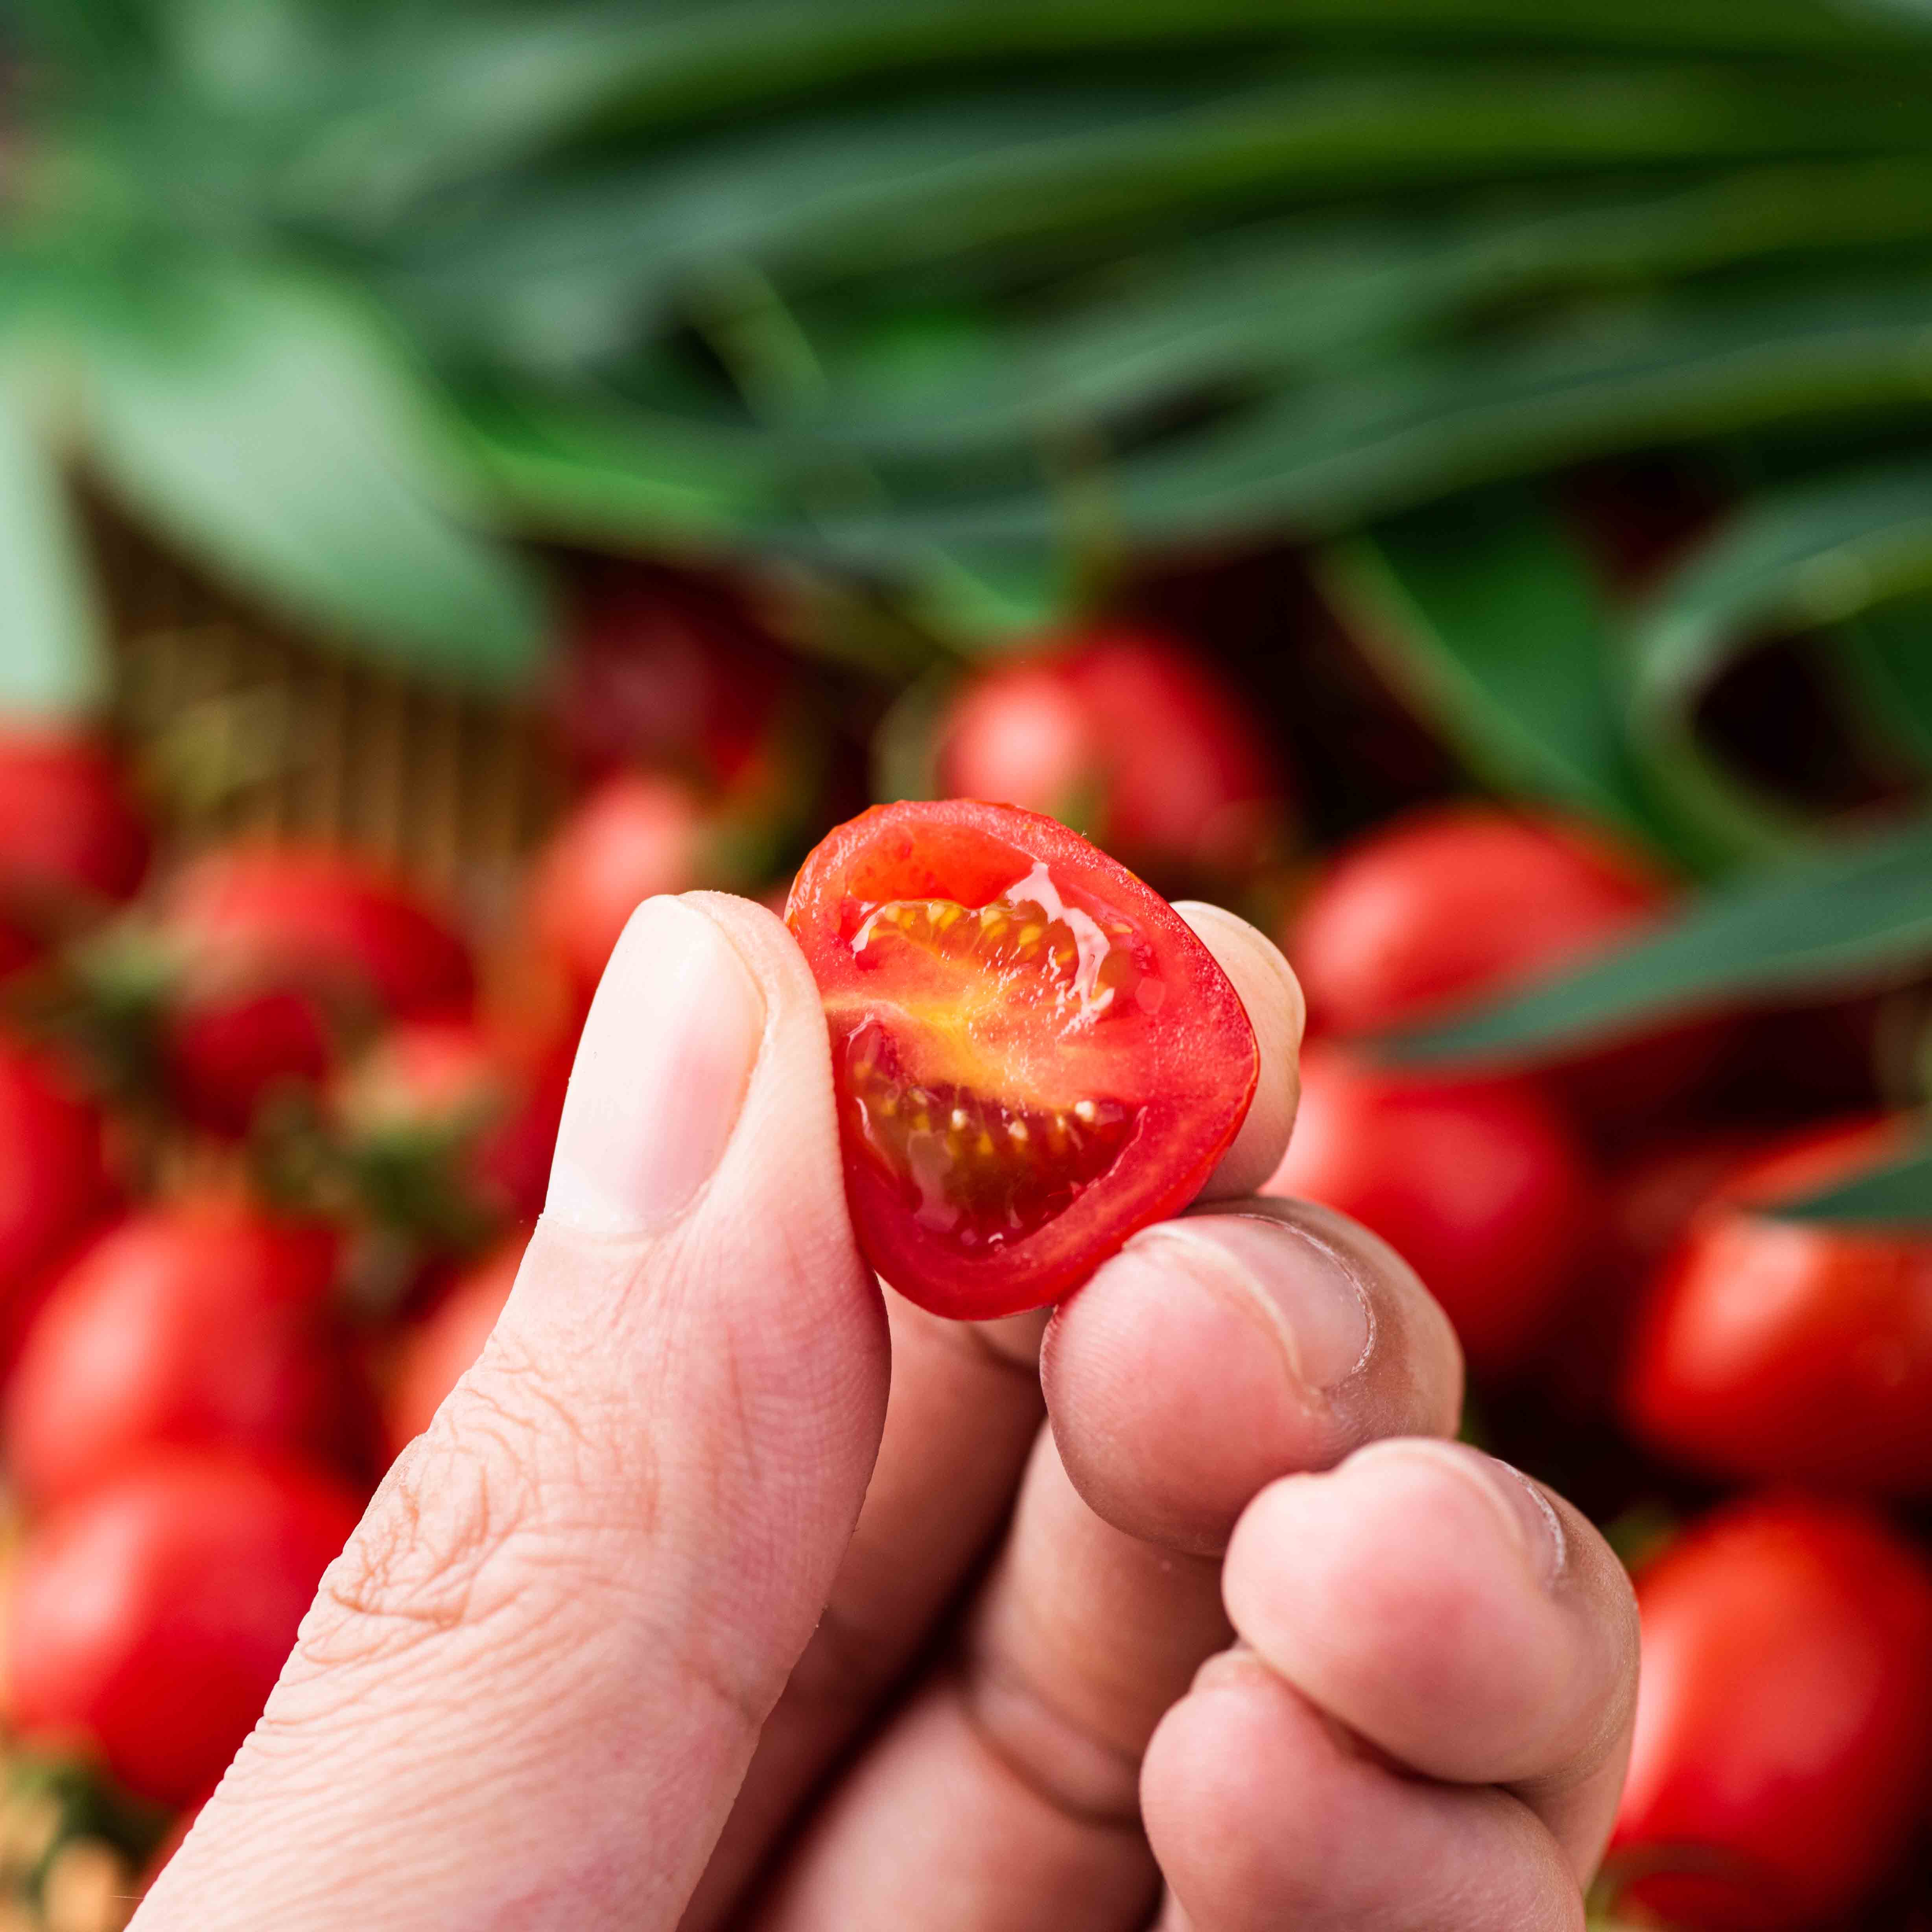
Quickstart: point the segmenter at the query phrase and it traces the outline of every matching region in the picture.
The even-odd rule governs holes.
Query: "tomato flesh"
[[[1068,1291],[1137,1229],[1186,1204],[1240,1130],[1259,1072],[1254,1034],[1233,987],[1184,920],[1132,874],[1053,820],[1011,807],[956,800],[880,806],[834,832],[806,861],[786,913],[819,984],[830,1028],[848,1190],[858,1237],[874,1265],[895,1287],[938,1312],[976,1319],[1041,1304]]]

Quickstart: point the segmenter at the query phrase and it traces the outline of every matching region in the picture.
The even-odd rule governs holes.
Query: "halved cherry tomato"
[[[836,830],[806,860],[785,914],[819,984],[830,1027],[848,1198],[860,1243],[878,1271],[902,1292],[943,1315],[981,1319],[1044,1304],[1072,1289],[1138,1229],[1179,1209],[1196,1192],[1240,1127],[1258,1077],[1258,1048],[1240,998],[1210,953],[1172,908],[1124,868],[1052,820],[1010,807],[959,800],[878,806]]]
[[[1474,1368],[1494,1375],[1520,1369],[1554,1317],[1594,1235],[1598,1202],[1588,1159],[1564,1116],[1538,1087],[1523,1081],[1456,1082],[1413,1077],[1378,1068],[1334,1042],[1320,1042],[1303,1054],[1300,1104],[1287,1156],[1263,1191],[1313,1199],[1358,1220],[1401,1252],[1448,1312]]]
[[[1904,1122],[1867,1120],[1804,1133],[1741,1168],[1696,1214],[1646,1297],[1623,1380],[1624,1410],[1634,1432],[1657,1448],[1702,1468],[1730,1474],[1818,1479],[1898,1492],[1932,1490],[1932,1239],[1920,1230],[1846,1228],[1774,1218],[1766,1204],[1824,1185],[1909,1143],[1911,1130]]]
[[[193,1802],[214,1784],[258,1718],[326,1566],[345,1544],[360,1514],[356,1497],[334,1481],[298,1465],[220,1452],[174,1450],[158,1454],[34,1524],[19,1550],[12,1575],[4,1668],[6,1714],[14,1730],[34,1741],[91,1746],[132,1793],[170,1805]]]
[[[1832,1922],[1865,1896],[1904,1851],[1932,1790],[1932,1566],[1871,1510],[1856,1504],[1776,1496],[1731,1505],[1672,1543],[1638,1578],[1642,1664],[1634,1748],[1610,1865],[1628,1875],[1622,1895],[1670,1925],[1704,1932],[1784,1932]]]
[[[160,1446],[220,1445],[312,1456],[366,1472],[372,1431],[371,1400],[356,1372],[348,1334],[332,1307],[340,1243],[326,1226],[275,1220],[242,1199],[211,1193],[146,1208],[94,1243],[58,1279],[28,1333],[5,1394],[5,1452],[9,1475],[30,1502],[45,1505],[79,1495],[121,1466]]]
[[[1148,629],[1102,627],[1043,643],[1038,651],[980,672],[962,686],[939,727],[937,764],[939,783],[950,794],[1002,800],[1057,817],[1163,884],[1240,877],[1282,845],[1289,814],[1283,765],[1258,730],[1251,710],[1203,658],[1169,636]]]

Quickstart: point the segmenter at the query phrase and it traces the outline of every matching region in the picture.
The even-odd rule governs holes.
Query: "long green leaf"
[[[1813,274],[1816,253],[1932,240],[1932,162],[1890,158],[1761,168],[1710,180],[1604,196],[1592,190],[1526,212],[1514,202],[1425,222],[1285,221],[1216,236],[1108,274],[1091,298],[1067,313],[988,333],[964,369],[934,362],[932,380],[908,386],[896,340],[882,369],[869,366],[866,346],[832,362],[821,416],[827,434],[890,452],[922,446],[958,448],[1086,425],[1168,392],[1219,382],[1273,380],[1387,354],[1391,344],[1432,332],[1475,304],[1597,285],[1617,286],[1802,254]]]
[[[1718,852],[1748,853],[1792,835],[1775,806],[1702,752],[1696,734],[1697,700],[1736,652],[1757,634],[1838,622],[1905,592],[1932,586],[1932,463],[1919,462],[1848,477],[1835,477],[1762,498],[1751,504],[1676,572],[1634,627],[1630,649],[1635,739],[1644,748],[1652,779]]]
[[[1618,1035],[1682,1013],[1882,983],[1932,958],[1932,818],[1798,861],[1744,874],[1700,896],[1660,932],[1461,1018],[1391,1036],[1385,1044],[1390,1055],[1408,1063],[1516,1062]]]
[[[1768,76],[1715,67],[1598,62],[1450,64],[1262,80],[1231,88],[1197,81],[996,92],[904,103],[712,137],[644,166],[569,178],[505,199],[416,245],[416,298],[452,332],[494,330],[502,350],[539,362],[609,352],[644,325],[674,318],[683,286],[709,262],[745,257],[782,280],[824,280],[997,249],[1061,248],[1070,236],[1141,234],[1150,221],[1327,196],[1604,170],[1932,149],[1932,119],[1889,94],[1833,73]]]
[[[1779,1218],[1867,1227],[1912,1227],[1932,1228],[1932,1143],[1928,1143],[1895,1160],[1789,1204],[1780,1204],[1775,1210]]]
[[[1500,788],[1576,808],[1648,842],[1669,847],[1638,782],[1623,735],[1600,593],[1574,541],[1552,511],[1528,491],[1510,489],[1452,501],[1379,526],[1317,556],[1317,578],[1347,628],[1398,692],[1451,742],[1473,770]]]
[[[88,712],[104,702],[110,680],[106,644],[81,544],[58,468],[42,440],[25,394],[28,372],[0,361],[0,712],[14,716],[69,716]]]
[[[1913,756],[1928,778],[1932,778],[1932,598],[1920,596],[1864,613],[1844,627],[1844,644],[1856,682],[1862,692],[1875,728],[1892,745]]]
[[[580,542],[716,543],[785,524],[795,514],[789,482],[768,441],[748,431],[653,415],[630,406],[499,392],[462,399],[461,413],[476,464],[524,527]]]
[[[334,292],[303,280],[233,274],[199,283],[191,296],[154,310],[150,327],[106,320],[85,337],[86,434],[94,462],[135,508],[235,580],[307,623],[424,671],[488,683],[513,682],[534,668],[546,634],[544,602],[532,572],[470,526],[462,484],[434,428],[431,406],[378,326]]]
[[[1114,464],[1108,478],[1120,529],[1135,538],[1160,542],[1288,530],[1306,538],[1330,536],[1467,484],[1514,476],[1604,452],[1833,414],[1925,406],[1925,344],[1932,320],[1932,276],[1919,274],[1798,302],[1645,308],[1467,352],[1389,361],[1370,374],[1288,396],[1232,424],[1154,446]],[[891,556],[910,542],[1012,539],[1048,533],[1054,513],[1036,491],[908,508],[894,520],[856,520],[837,534],[851,551]]]
[[[1580,0],[1554,8],[1529,0],[1383,0],[1367,14],[1359,0],[712,0],[638,13],[616,7],[420,16],[363,28],[366,97],[315,147],[303,170],[303,194],[313,206],[340,208],[346,196],[394,218],[409,198],[486,167],[507,166],[590,124],[640,132],[754,110],[766,117],[826,88],[890,88],[972,60],[1025,60],[1034,66],[1133,52],[1158,58],[1171,46],[1198,59],[1203,49],[1296,46],[1370,32],[1378,48],[1444,39],[1666,52],[1812,56],[1837,63],[1924,64],[1929,56],[1908,31],[1809,0],[1761,0],[1746,8],[1713,0]]]

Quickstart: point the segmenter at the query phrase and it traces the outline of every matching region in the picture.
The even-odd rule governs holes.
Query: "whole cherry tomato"
[[[626,771],[608,778],[579,803],[553,834],[535,861],[531,889],[531,922],[541,944],[563,965],[582,995],[593,989],[632,911],[646,897],[740,882],[698,794],[683,780],[661,773]]]
[[[170,1450],[147,1458],[34,1523],[17,1552],[12,1576],[4,1669],[7,1715],[14,1730],[31,1740],[91,1746],[130,1792],[167,1805],[192,1803],[214,1784],[259,1716],[326,1566],[343,1546],[359,1516],[356,1496],[338,1482],[303,1466],[212,1450]]]
[[[1641,1667],[1634,1744],[1608,1869],[1627,1874],[1624,1898],[1688,1932],[1787,1932],[1836,1920],[1881,1880],[1910,1841],[1932,1788],[1932,1567],[1870,1510],[1855,1504],[1773,1496],[1728,1506],[1684,1534],[1639,1576]]]
[[[9,1366],[55,1268],[112,1210],[115,1191],[104,1159],[101,1118],[60,1064],[51,1056],[0,1038],[0,1373]]]
[[[391,1028],[344,1071],[329,1097],[332,1126],[358,1178],[364,1204],[381,1220],[464,1248],[512,1222],[533,1218],[542,1210],[570,1067],[561,1052],[526,1059],[471,1022],[422,1021]]]
[[[1282,844],[1289,810],[1282,766],[1256,728],[1252,711],[1197,654],[1158,632],[1101,628],[1044,643],[1037,652],[978,673],[961,688],[938,728],[937,774],[948,795],[1004,800],[1058,818],[1162,884],[1241,877],[1273,855]]]
[[[382,1018],[461,1016],[470,1010],[474,992],[472,964],[464,941],[422,897],[372,862],[329,848],[236,846],[206,855],[176,878],[163,898],[152,940],[164,964],[160,1047],[171,1096],[192,1122],[218,1134],[242,1132],[278,1085],[320,1079],[346,1037]]]
[[[457,1280],[425,1316],[414,1323],[400,1337],[383,1407],[388,1452],[392,1458],[428,1427],[441,1404],[477,1358],[507,1302],[527,1244],[526,1232],[511,1237]]]
[[[1520,1368],[1555,1316],[1594,1236],[1598,1204],[1591,1164],[1566,1118],[1538,1086],[1519,1081],[1450,1082],[1382,1070],[1334,1042],[1318,1042],[1303,1054],[1301,1100],[1288,1154],[1264,1192],[1315,1200],[1360,1220],[1404,1256],[1449,1315],[1472,1366],[1488,1374]]]
[[[369,1397],[354,1368],[348,1337],[334,1310],[339,1238],[325,1226],[276,1221],[240,1199],[212,1193],[145,1208],[89,1246],[56,1282],[28,1332],[4,1397],[6,1465],[13,1482],[36,1505],[70,1499],[154,1445],[221,1445],[312,1456],[350,1470],[366,1469],[371,1430]]]
[[[1285,945],[1308,998],[1311,1030],[1354,1037],[1419,1022],[1533,980],[1610,944],[1632,938],[1657,919],[1670,895],[1653,868],[1593,828],[1548,816],[1533,818],[1479,804],[1421,806],[1371,830],[1342,850],[1298,910]],[[1713,1058],[1718,1036],[1707,1023],[1619,1046],[1568,1064],[1579,1098],[1592,1113],[1643,1117],[1689,1084]]]
[[[673,772],[710,790],[763,785],[781,752],[796,680],[786,656],[758,624],[743,602],[721,582],[659,566],[601,559],[588,567],[573,598],[552,694],[554,712],[572,764],[593,779],[636,764]]]
[[[151,850],[149,832],[118,761],[100,742],[48,725],[0,724],[0,973],[31,960],[82,917],[132,896],[146,873]]]
[[[1908,1143],[1906,1123],[1864,1121],[1802,1134],[1738,1172],[1700,1208],[1660,1273],[1640,1317],[1623,1382],[1624,1411],[1632,1431],[1654,1447],[1700,1467],[1729,1474],[1814,1478],[1894,1492],[1932,1490],[1932,1239],[1919,1230],[1840,1227],[1774,1218],[1768,1207],[1842,1178]]]
[[[1239,1130],[1258,1080],[1258,1050],[1240,999],[1211,955],[1178,915],[1135,876],[1052,819],[1010,807],[959,800],[878,806],[835,830],[808,856],[795,882],[785,915],[819,986],[830,1024],[848,1197],[861,1246],[884,1278],[928,1309],[981,1319],[1044,1304],[1076,1286],[1134,1232],[1190,1200]]]
[[[1617,1381],[1644,1291],[1698,1208],[1741,1163],[1766,1150],[1766,1136],[1734,1131],[1709,1131],[1639,1148],[1604,1175],[1599,1238],[1584,1259],[1579,1290],[1564,1300],[1555,1331],[1539,1358],[1536,1374],[1546,1399],[1570,1418],[1605,1416],[1614,1408]]]

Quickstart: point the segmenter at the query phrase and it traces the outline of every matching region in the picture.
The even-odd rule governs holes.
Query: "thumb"
[[[750,902],[704,894],[649,901],[633,915],[598,989],[577,1056],[544,1216],[484,1355],[386,1478],[348,1548],[328,1574],[260,1725],[135,1922],[140,1928],[400,1928],[672,1927],[704,1865],[769,1712],[816,1622],[856,1518],[881,1430],[888,1370],[884,1310],[845,1219],[825,1025],[810,974],[783,926]]]

